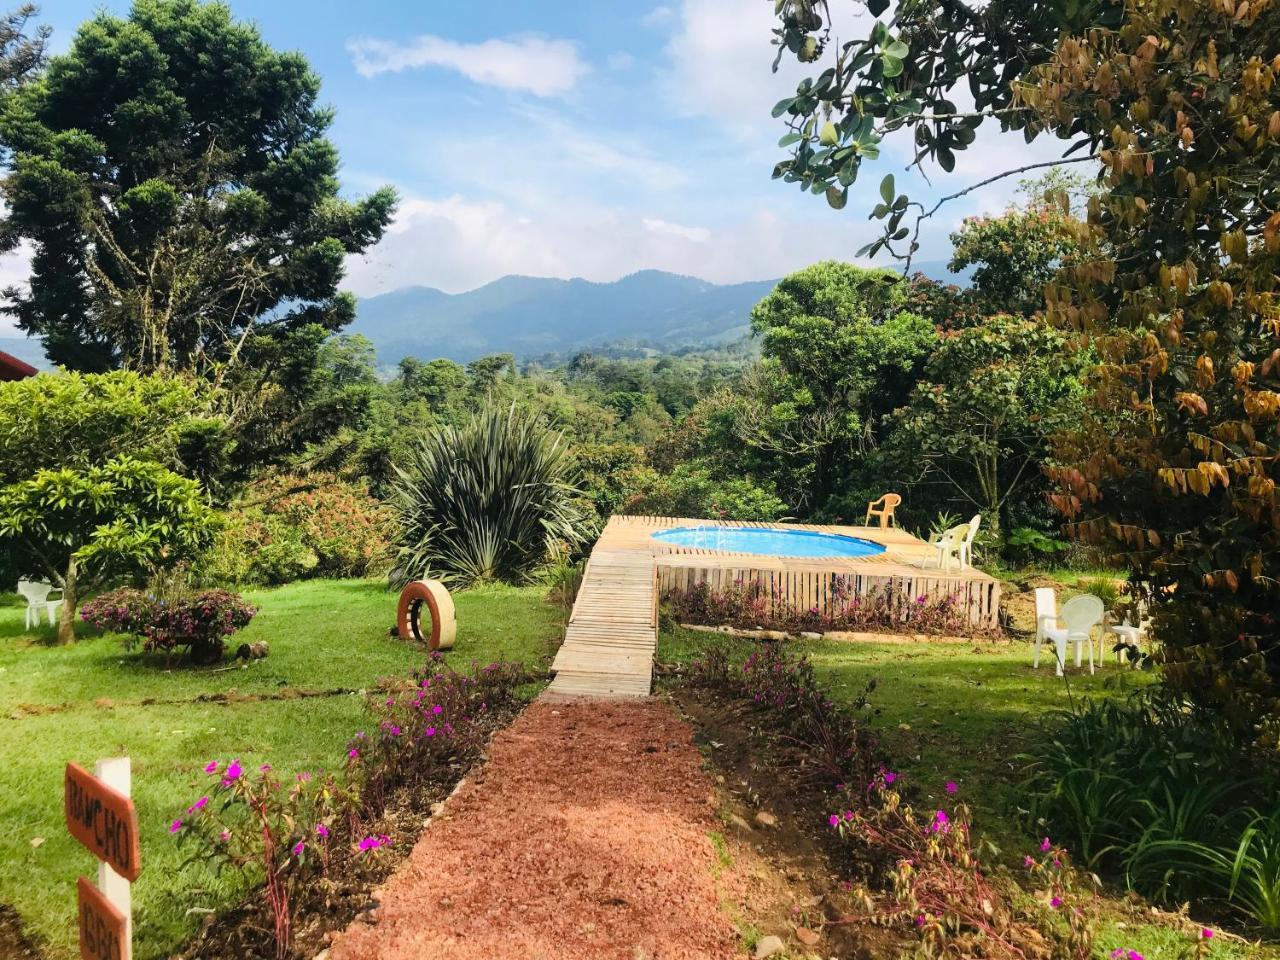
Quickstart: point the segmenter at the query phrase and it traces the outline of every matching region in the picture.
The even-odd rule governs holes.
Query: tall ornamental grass
[[[460,587],[484,580],[523,581],[554,556],[579,546],[587,540],[587,520],[563,436],[550,430],[536,415],[513,406],[506,409],[489,406],[461,426],[441,426],[424,435],[412,448],[404,464],[397,466],[393,502],[399,522],[398,555],[391,577],[395,584],[430,576]]]

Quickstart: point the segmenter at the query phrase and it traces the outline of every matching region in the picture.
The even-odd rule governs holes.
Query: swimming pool
[[[695,549],[794,557],[864,557],[883,553],[886,549],[882,544],[849,536],[811,531],[740,527],[699,526],[667,529],[653,534],[654,539],[677,546]]]

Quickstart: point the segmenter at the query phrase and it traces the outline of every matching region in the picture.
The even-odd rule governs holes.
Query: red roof
[[[28,377],[35,376],[38,372],[36,368],[17,358],[0,350],[0,381],[10,381],[23,379]]]

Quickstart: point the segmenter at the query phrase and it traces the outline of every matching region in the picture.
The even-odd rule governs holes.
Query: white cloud
[[[679,27],[666,48],[670,66],[666,82],[668,97],[682,113],[714,117],[739,136],[751,138],[766,134],[775,140],[783,131],[769,113],[775,103],[794,91],[801,78],[821,71],[800,63],[791,54],[783,57],[777,73],[770,72],[777,48],[771,44],[773,30],[777,25],[772,5],[756,0],[684,0],[679,11]],[[853,3],[832,4],[839,16],[832,35],[842,41],[867,34],[871,21],[857,14]]]
[[[675,11],[669,6],[661,5],[654,8],[642,17],[640,21],[642,25],[649,27],[655,27],[671,21],[675,15]]]
[[[459,43],[430,35],[423,35],[404,43],[367,37],[352,38],[346,45],[357,71],[368,79],[384,73],[433,66],[455,70],[476,83],[512,90],[526,91],[542,98],[567,93],[590,68],[579,56],[575,45],[569,41],[530,36],[507,39],[492,39],[473,44]]]
[[[659,218],[652,218],[646,217],[641,220],[642,225],[648,230],[655,234],[678,237],[695,243],[705,243],[709,241],[712,235],[709,229],[701,227],[692,227],[666,221]]]
[[[823,258],[850,258],[871,235],[873,229],[861,220],[826,211],[808,220],[788,220],[762,208],[748,212],[738,220],[713,227],[691,227],[654,215],[640,215],[619,207],[593,204],[560,196],[533,197],[526,205],[453,196],[444,198],[406,197],[394,224],[378,246],[365,255],[349,258],[346,288],[364,297],[412,285],[428,285],[453,293],[471,289],[508,274],[612,280],[641,269],[661,269],[723,283],[774,278]]]
[[[30,242],[24,241],[15,250],[0,256],[0,290],[14,285],[26,289],[30,275],[31,259],[33,251]],[[23,336],[9,316],[0,316],[0,337]]]

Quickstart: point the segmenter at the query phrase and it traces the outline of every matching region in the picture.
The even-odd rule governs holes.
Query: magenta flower
[[[840,816],[837,814],[831,814],[828,819],[829,826],[834,828],[838,826],[840,822]]]
[[[433,726],[427,726],[424,731],[424,737],[430,737],[434,736],[436,732],[436,728]]]
[[[348,759],[356,759],[359,757],[359,753],[358,749],[353,748],[348,751]]]
[[[953,781],[948,781],[945,786],[946,793],[953,795],[958,792],[958,785]]]
[[[899,776],[896,772],[886,771],[883,776],[885,784],[893,784]]]
[[[439,715],[443,713],[443,709],[442,705],[437,704],[432,706],[432,713],[435,715]]]
[[[1024,865],[1027,869],[1031,869],[1035,865],[1035,861],[1030,855],[1026,855],[1024,859]]]
[[[219,764],[218,760],[211,760],[204,768],[204,772],[207,774],[213,774],[217,772]]]
[[[934,817],[929,829],[933,833],[947,832],[950,828],[948,814],[943,810],[939,809],[935,813]]]
[[[1125,956],[1125,952],[1124,948],[1116,948],[1109,955],[1112,960],[1120,960]]]
[[[330,832],[325,824],[319,823],[315,826],[315,830],[318,836],[323,839],[328,839],[330,835]]]
[[[184,822],[180,819],[176,819],[169,825],[169,830],[170,834],[177,834],[182,828]]]
[[[210,798],[207,795],[200,798],[191,806],[187,810],[188,815],[193,814],[203,809],[208,803]]]
[[[1214,931],[1209,928],[1202,928],[1201,932],[1201,936],[1204,940],[1212,939],[1214,935]]]
[[[1042,852],[1046,852],[1050,850],[1052,846],[1050,839],[1046,835],[1043,839],[1040,845],[1040,849]]]
[[[924,914],[921,914],[916,917],[914,921],[914,925],[918,928],[920,928],[924,926],[926,922],[926,918]]]
[[[294,857],[299,857],[305,848],[305,842],[300,840],[296,843],[292,849],[292,853]]]
[[[1055,896],[1050,899],[1050,906],[1055,909],[1061,906],[1063,901],[1059,897]]]
[[[229,785],[240,777],[243,773],[243,769],[238,759],[236,759],[229,764],[224,773],[222,782],[224,786]]]

